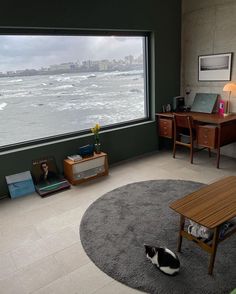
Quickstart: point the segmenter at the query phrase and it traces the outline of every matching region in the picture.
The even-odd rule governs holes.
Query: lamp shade
[[[228,83],[224,86],[223,91],[236,91],[236,83],[231,82],[229,83]]]

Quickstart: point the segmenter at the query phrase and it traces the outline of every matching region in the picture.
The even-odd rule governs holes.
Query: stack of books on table
[[[78,161],[82,160],[82,157],[80,155],[76,154],[68,156],[67,157],[67,158],[75,162]]]

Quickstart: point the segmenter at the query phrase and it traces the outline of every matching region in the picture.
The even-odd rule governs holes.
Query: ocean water
[[[8,77],[0,78],[0,146],[32,140],[92,128],[97,122],[103,126],[145,117],[144,86],[143,70],[128,71],[84,73],[15,77]]]

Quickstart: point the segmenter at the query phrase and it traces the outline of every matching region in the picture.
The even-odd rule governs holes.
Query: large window
[[[96,122],[105,128],[119,124],[132,123],[148,118],[147,87],[147,37],[143,34],[95,35],[60,35],[51,35],[34,34],[16,35],[0,35],[0,146],[12,145],[30,141],[39,140],[76,133],[82,131],[89,130]]]

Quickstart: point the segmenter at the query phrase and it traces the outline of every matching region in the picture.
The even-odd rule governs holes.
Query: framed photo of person
[[[43,183],[43,182],[46,183],[51,181],[54,179],[58,178],[58,173],[54,158],[52,157],[47,157],[49,158],[45,158],[34,160],[33,162],[32,173],[36,184]]]
[[[60,174],[57,168],[56,163],[54,157],[46,157],[48,158],[43,158],[34,160],[32,164],[32,173],[35,183],[35,188],[39,195],[43,197],[56,192],[59,191],[69,188],[70,186],[69,182],[61,175]]]

